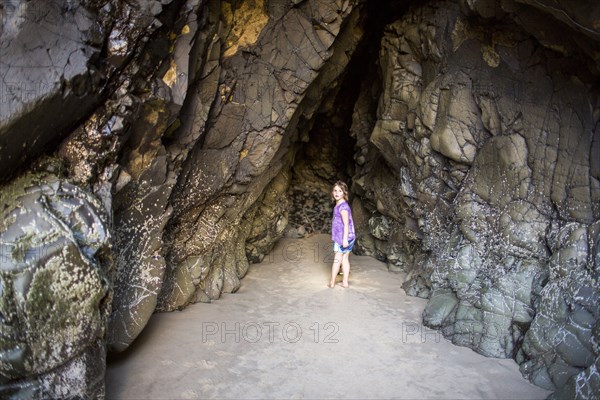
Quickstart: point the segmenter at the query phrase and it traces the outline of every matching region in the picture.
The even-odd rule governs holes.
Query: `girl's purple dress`
[[[345,201],[334,207],[333,213],[332,224],[332,240],[337,243],[341,248],[343,240],[344,226],[341,214],[342,209],[348,212],[349,225],[348,238],[348,243],[355,239],[355,233],[352,215],[350,207],[348,203]]]

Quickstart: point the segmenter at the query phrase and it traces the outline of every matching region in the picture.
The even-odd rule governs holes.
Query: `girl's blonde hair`
[[[333,200],[335,200],[333,196],[333,189],[337,186],[341,189],[343,193],[343,197],[346,202],[350,201],[349,200],[348,195],[348,187],[346,183],[342,181],[338,180],[332,187],[331,198]]]

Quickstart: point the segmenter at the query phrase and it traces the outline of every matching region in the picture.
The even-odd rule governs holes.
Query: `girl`
[[[348,187],[344,182],[339,181],[334,184],[332,191],[332,197],[336,204],[333,211],[332,228],[332,236],[334,251],[334,259],[331,274],[331,280],[328,287],[333,288],[341,265],[343,273],[343,281],[341,286],[345,288],[349,287],[348,279],[350,266],[349,259],[349,255],[353,247],[355,239],[355,233],[351,210],[348,201]]]

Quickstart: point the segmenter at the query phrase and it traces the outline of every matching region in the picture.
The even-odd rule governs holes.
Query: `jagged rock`
[[[79,4],[71,6],[69,1],[56,0],[46,1],[37,0],[7,2],[3,4],[0,40],[0,73],[1,79],[0,93],[2,105],[0,109],[0,137],[3,143],[0,149],[0,167],[4,173],[3,180],[9,177],[25,162],[39,155],[46,145],[64,137],[80,117],[91,112],[99,105],[102,89],[102,72],[96,69],[94,62],[101,50],[102,38],[96,33],[105,28],[96,19],[98,11]],[[15,135],[15,131],[22,133]]]
[[[182,162],[189,150],[187,146],[199,137],[199,132],[195,132],[206,120],[208,106],[199,106],[196,101],[206,101],[208,96],[216,94],[216,85],[213,71],[217,70],[210,53],[220,45],[208,37],[216,29],[208,24],[211,18],[210,9],[204,14],[199,13],[204,2],[198,1],[188,1],[180,11],[175,26],[160,33],[144,58],[143,68],[132,62],[131,74],[136,74],[138,69],[149,76],[141,76],[136,80],[153,89],[135,97],[137,103],[142,103],[129,117],[125,126],[127,134],[121,137],[120,145],[124,155],[119,162],[119,175],[114,196],[111,202],[115,216],[115,240],[117,249],[116,266],[115,295],[107,339],[110,351],[121,351],[127,348],[143,329],[156,308],[158,295],[162,287],[166,265],[163,238],[164,229],[172,213],[172,207],[169,202]],[[182,122],[178,113],[190,112],[183,105],[188,90],[194,94],[189,104],[194,109],[194,119]],[[194,66],[188,59],[190,52],[201,57],[206,54],[204,65]],[[182,287],[182,291],[195,292],[192,280],[188,280]],[[194,39],[198,42],[200,50],[193,49]],[[174,41],[171,50],[166,46],[167,41]],[[198,13],[204,17],[204,21],[197,21]],[[191,260],[190,268],[194,268],[196,260]],[[182,126],[177,136],[173,131]]]
[[[264,195],[257,202],[255,210],[250,211],[252,214],[252,218],[248,218],[250,228],[245,240],[245,253],[249,262],[256,263],[262,261],[265,255],[268,254],[275,242],[283,236],[285,228],[288,226],[288,216],[289,202],[286,196],[290,182],[291,176],[287,171],[283,170],[269,185],[265,190]],[[300,228],[297,233],[300,234]]]
[[[21,166],[44,151],[46,144],[54,145],[68,134],[77,123],[101,106],[113,83],[110,78],[129,59],[138,51],[137,45],[151,35],[161,24],[157,17],[172,0],[139,0],[130,3],[89,1],[75,2],[64,0],[8,1],[2,9],[2,20],[0,55],[1,96],[3,105],[0,109],[0,136],[4,144],[0,151],[0,166],[5,173],[3,180],[9,177]],[[99,61],[104,46],[107,52],[105,61]],[[25,147],[29,148],[27,152],[21,151]]]
[[[380,216],[375,216],[370,218],[368,222],[369,227],[371,235],[380,240],[388,240],[391,235],[391,229],[390,224],[387,218],[383,215],[378,215]]]
[[[320,2],[308,1],[293,7],[284,8],[277,17],[271,16],[265,24],[263,5],[257,3],[254,8],[244,9],[244,18],[233,21],[234,25],[253,20],[253,25],[238,29],[248,33],[244,46],[227,49],[222,65],[219,92],[209,116],[209,128],[204,134],[204,139],[191,152],[185,163],[172,199],[174,214],[167,228],[166,237],[171,246],[167,255],[166,285],[162,288],[159,304],[160,309],[169,310],[192,301],[192,291],[180,292],[183,283],[189,288],[188,259],[211,254],[236,237],[235,230],[242,217],[287,162],[286,155],[291,149],[287,132],[294,132],[300,117],[310,119],[322,100],[321,91],[333,82],[342,72],[360,37],[355,37],[353,29],[359,22],[358,13],[349,2],[339,6],[333,1]],[[210,299],[218,298],[220,294],[217,290],[210,290]],[[263,250],[249,251],[257,260]],[[188,300],[173,301],[176,292],[179,299],[188,296]],[[328,33],[324,35],[321,29],[326,24]]]

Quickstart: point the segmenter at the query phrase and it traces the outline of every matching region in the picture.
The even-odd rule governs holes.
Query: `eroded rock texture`
[[[111,289],[110,236],[104,211],[99,201],[76,186],[50,175],[34,175],[30,174],[16,180],[5,188],[2,194],[3,209],[2,214],[0,289],[0,325],[2,333],[0,337],[0,393],[4,399],[16,396],[26,398],[102,397],[104,393],[102,378],[104,371],[106,326],[110,311]]]
[[[560,396],[593,397],[599,390],[597,334],[599,313],[598,258],[598,221],[600,214],[598,120],[597,64],[585,55],[592,43],[583,35],[555,36],[552,42],[531,35],[539,16],[536,10],[507,3],[499,6],[490,2],[470,2],[462,7],[441,3],[416,9],[387,27],[381,46],[382,92],[378,99],[377,119],[365,127],[360,112],[369,106],[370,88],[365,86],[353,127],[358,143],[367,145],[366,157],[353,179],[354,188],[372,214],[362,240],[363,252],[387,259],[392,268],[402,268],[410,273],[404,288],[411,294],[431,299],[424,313],[424,323],[439,329],[456,344],[467,346],[482,354],[497,357],[515,357],[524,372],[536,384],[551,389],[560,388]]]
[[[102,319],[100,344],[116,351],[125,349],[137,336],[155,310],[175,310],[195,301],[209,301],[237,289],[250,261],[259,261],[287,227],[287,193],[296,149],[292,144],[300,141],[296,125],[309,123],[321,104],[323,89],[336,84],[363,33],[361,16],[355,2],[345,1],[194,1],[74,2],[57,0],[50,2],[6,2],[3,7],[2,54],[2,93],[12,109],[3,108],[1,158],[6,180],[44,150],[58,157],[56,171],[71,184],[77,185],[84,195],[99,198],[111,220],[107,223],[114,239],[114,297],[109,323]],[[60,376],[60,364],[48,359],[48,365],[31,373],[19,368],[2,376],[10,391],[28,396],[24,377],[52,368]],[[92,384],[86,394],[75,388],[61,392],[58,383],[41,392],[41,398],[59,392],[66,397],[102,395]],[[93,379],[98,385],[102,380],[104,352],[101,346]],[[44,69],[46,60],[57,55],[52,69]],[[7,204],[16,194],[5,188]],[[84,346],[79,343],[71,351],[83,354]],[[27,90],[42,81],[44,90]],[[40,236],[48,233],[38,224]],[[50,35],[43,34],[50,27],[55,28]],[[10,293],[3,289],[3,301]],[[47,279],[61,280],[58,274]],[[66,26],[58,32],[55,25]],[[8,344],[1,350],[12,351]]]
[[[236,43],[234,34],[253,42],[246,50],[224,49],[218,90],[207,118],[207,127],[200,142],[194,147],[184,165],[172,200],[174,214],[166,231],[166,239],[169,243],[165,284],[159,299],[159,309],[170,310],[184,306],[191,301],[218,298],[221,292],[238,290],[240,276],[235,269],[245,256],[232,250],[233,244],[245,241],[237,227],[246,212],[259,198],[269,183],[283,168],[290,169],[291,156],[288,151],[300,120],[310,120],[321,102],[320,94],[344,69],[360,35],[354,28],[358,19],[350,2],[316,2],[308,1],[294,7],[280,3],[272,9],[257,1],[253,8],[243,5],[229,20],[225,9],[227,39]],[[255,31],[264,30],[259,37]]]
[[[338,178],[351,182],[354,219],[361,233],[357,251],[387,261],[390,270],[408,272],[405,291],[429,299],[423,320],[456,342],[488,356],[515,358],[528,378],[564,397],[591,397],[598,392],[600,161],[598,67],[600,50],[599,7],[592,1],[507,1],[415,2],[327,0],[207,0],[117,1],[3,1],[0,64],[2,107],[0,111],[3,222],[0,243],[7,252],[0,273],[2,393],[15,397],[102,397],[105,350],[122,351],[134,341],[154,312],[176,310],[198,301],[211,301],[238,289],[250,263],[261,261],[281,235],[299,236],[328,229],[329,189]],[[57,340],[67,347],[51,348],[46,343]]]

